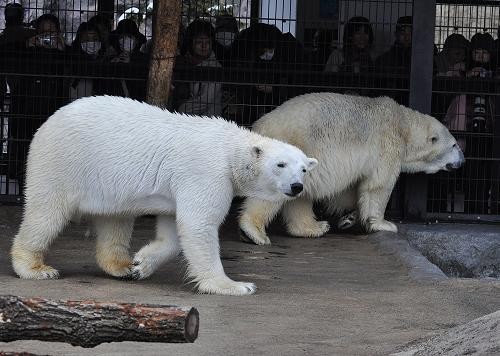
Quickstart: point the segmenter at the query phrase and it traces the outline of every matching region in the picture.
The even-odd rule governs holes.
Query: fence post
[[[432,91],[435,24],[436,4],[436,0],[413,0],[412,16],[412,51],[410,81],[409,106],[414,109],[427,114],[431,113],[431,103]],[[413,174],[405,177],[404,212],[404,217],[411,219],[421,219],[426,217],[427,203],[427,176],[424,174]]]
[[[165,107],[168,100],[171,84],[173,67],[174,67],[177,45],[182,2],[181,0],[158,0],[154,2],[153,17],[153,33],[151,55],[148,78],[146,102],[161,107]]]

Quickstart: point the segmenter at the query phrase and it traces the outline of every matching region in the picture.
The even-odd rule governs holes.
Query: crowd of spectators
[[[321,29],[316,31],[312,48],[305,48],[291,33],[282,33],[274,24],[254,23],[240,31],[240,24],[235,17],[225,14],[216,17],[214,22],[197,18],[185,27],[180,25],[174,73],[179,80],[174,80],[167,108],[189,114],[222,116],[240,123],[250,124],[290,97],[301,93],[286,86],[290,76],[300,72],[347,73],[354,76],[365,75],[378,75],[388,90],[380,92],[363,86],[336,91],[358,95],[390,95],[403,105],[408,105],[408,87],[402,86],[400,78],[410,74],[412,37],[412,16],[401,16],[395,24],[394,41],[387,51],[380,53],[375,46],[375,32],[369,19],[361,16],[352,17],[344,25],[340,44],[336,43],[333,32]],[[51,14],[44,14],[30,24],[23,24],[24,10],[19,3],[10,3],[5,8],[6,25],[0,36],[0,57],[7,70],[5,75],[0,74],[0,102],[9,93],[9,122],[8,126],[10,161],[14,165],[7,170],[15,177],[21,177],[30,139],[43,121],[62,105],[82,97],[94,95],[118,95],[144,100],[146,96],[146,81],[151,45],[132,19],[123,19],[114,28],[112,19],[101,14],[95,16],[80,24],[71,45],[63,36],[58,18]],[[496,76],[498,44],[488,32],[479,32],[469,40],[455,32],[447,38],[440,52],[435,51],[434,71],[435,77],[472,78],[491,78]],[[459,93],[439,96],[438,118],[454,132],[492,133],[495,125],[495,101],[491,95]],[[270,80],[263,82],[230,83],[207,79],[183,80],[181,75],[200,68],[230,69],[255,73],[267,73]],[[463,135],[460,139],[460,144],[469,156],[486,157],[491,150],[491,141],[483,137],[479,140]],[[488,200],[489,185],[475,188],[485,196],[474,201]],[[487,210],[486,206],[471,206],[469,210]]]

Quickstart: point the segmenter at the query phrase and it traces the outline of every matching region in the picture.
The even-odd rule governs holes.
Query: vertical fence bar
[[[433,55],[435,18],[436,12],[436,0],[413,0],[412,52],[410,82],[409,107],[424,113],[431,113],[431,108],[432,85],[433,73]],[[404,214],[405,218],[416,218],[421,219],[426,217],[427,203],[427,178],[425,174],[414,174],[406,177],[405,184],[405,195]]]

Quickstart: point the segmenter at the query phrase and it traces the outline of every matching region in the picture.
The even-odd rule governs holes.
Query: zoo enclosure
[[[454,107],[456,116],[467,116],[471,100],[485,100],[493,108],[497,107],[497,89],[498,39],[491,50],[490,77],[437,76],[435,60],[442,51],[447,37],[454,33],[463,35],[468,41],[477,33],[489,33],[497,40],[499,1],[359,0],[326,1],[319,0],[187,1],[182,4],[182,26],[170,108],[195,113],[215,113],[249,127],[255,120],[287,99],[307,92],[328,91],[372,96],[387,95],[401,103],[431,114],[443,121]],[[103,92],[143,99],[148,67],[148,41],[141,45],[141,59],[118,65],[107,58],[99,62],[83,61],[74,52],[69,50],[58,56],[26,56],[21,48],[2,47],[2,64],[0,74],[6,84],[2,97],[2,137],[0,171],[0,202],[19,202],[21,198],[25,153],[33,128],[23,126],[24,134],[14,136],[12,128],[16,120],[37,127],[58,107],[75,99],[74,82],[93,83],[94,87],[84,92],[96,93],[96,85]],[[394,192],[387,213],[394,218],[499,221],[498,204],[499,169],[498,142],[498,125],[493,124],[479,132],[467,127],[450,127],[455,135],[466,142],[467,167],[453,173],[441,173],[429,177],[422,175],[402,176]],[[113,31],[122,19],[129,18],[137,23],[139,32],[150,40],[153,3],[149,1],[83,1],[77,3],[23,0],[24,20],[28,23],[44,13],[52,13],[59,18],[66,47],[72,44],[79,25],[98,13],[108,19]],[[230,48],[209,65],[194,65],[185,60],[183,44],[188,26],[195,19],[210,21],[214,29],[213,47],[216,34],[228,35],[235,23],[237,35]],[[352,17],[363,17],[368,20],[368,26],[356,24],[364,33],[370,28],[368,55],[363,51],[351,54],[344,35]],[[411,46],[399,49],[400,61],[382,56],[393,48],[396,32],[407,36],[409,27]],[[193,91],[201,91],[205,84],[207,90],[188,100]],[[490,110],[490,122],[494,123],[497,116],[496,110]],[[262,23],[274,25],[277,30],[266,27],[255,30]],[[6,26],[0,14],[0,29]],[[7,2],[2,0],[0,10],[4,10]],[[270,53],[273,48],[272,58],[261,59]]]

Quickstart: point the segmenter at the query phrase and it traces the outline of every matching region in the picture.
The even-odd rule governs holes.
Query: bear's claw
[[[342,216],[339,220],[337,225],[340,230],[344,230],[348,229],[352,227],[357,223],[359,219],[358,214],[356,210],[354,210]]]

